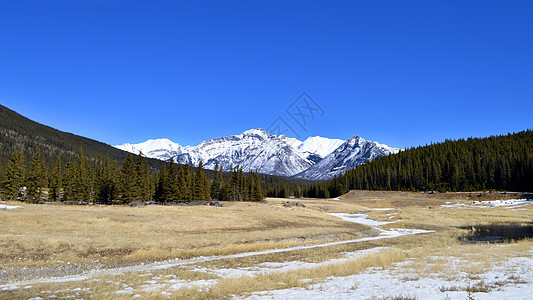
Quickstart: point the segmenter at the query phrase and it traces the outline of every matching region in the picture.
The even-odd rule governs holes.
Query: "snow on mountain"
[[[380,157],[395,153],[401,150],[400,149],[381,144],[376,142],[368,141],[357,135],[355,135],[314,165],[301,173],[296,175],[295,177],[313,180],[326,180],[342,173],[347,170],[351,169],[358,165],[374,159]]]
[[[355,136],[346,142],[338,139],[330,139],[317,136],[308,138],[304,142],[281,135],[268,134],[264,129],[251,129],[240,134],[212,139],[195,146],[188,146],[184,147],[167,139],[150,140],[137,144],[124,144],[115,147],[129,152],[167,161],[171,159],[178,163],[197,166],[201,160],[205,168],[214,169],[217,162],[225,171],[229,171],[231,167],[241,166],[244,171],[255,170],[261,173],[284,176],[295,176],[301,178],[322,180],[330,178],[337,174],[358,164],[379,156],[395,153],[397,149],[374,142],[368,142],[359,137],[356,143]]]
[[[313,154],[317,155],[321,158],[325,157],[336,149],[345,142],[339,139],[330,139],[318,136],[314,136],[316,137],[311,137],[307,138],[304,142],[299,145],[297,149],[301,152],[309,155]]]
[[[207,169],[214,169],[217,162],[222,167],[224,171],[229,171],[231,167],[241,166],[244,171],[255,170],[261,173],[285,176],[292,176],[306,169],[314,164],[290,145],[297,144],[294,139],[276,135],[268,134],[264,129],[252,129],[241,134],[232,136],[217,138],[206,141],[195,147],[186,147],[183,152],[174,158],[175,162],[197,166],[201,160]]]
[[[122,145],[113,146],[119,149],[132,153],[137,154],[141,153],[142,155],[147,157],[154,158],[166,161],[182,152],[184,147],[167,139],[163,138],[164,139],[150,139],[145,142],[137,144],[126,143]]]

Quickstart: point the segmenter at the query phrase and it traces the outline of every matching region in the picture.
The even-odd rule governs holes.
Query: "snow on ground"
[[[371,219],[367,219],[368,215],[364,214],[354,214],[334,213],[330,213],[328,214],[342,219],[346,221],[365,225],[373,227],[379,226],[387,224],[396,223],[397,221],[382,222],[373,220]]]
[[[380,251],[387,248],[379,247],[374,248],[344,253],[342,258],[334,259],[318,263],[314,263],[299,261],[290,261],[281,263],[273,262],[265,262],[252,267],[232,268],[214,268],[198,267],[191,269],[194,271],[216,275],[222,278],[238,277],[243,276],[255,276],[259,274],[273,271],[282,272],[287,272],[300,269],[309,269],[331,264],[341,263],[351,259],[363,257],[371,253]],[[237,254],[217,257],[215,258],[219,259],[246,257],[254,255],[277,253],[282,252],[343,244],[390,238],[413,234],[428,233],[433,231],[410,229],[390,229],[386,230],[375,227],[378,226],[395,222],[378,222],[367,218],[367,215],[361,214],[329,214],[350,222],[369,225],[381,231],[379,236],[368,237],[352,240],[326,243],[316,245],[302,246],[283,249],[275,249],[263,251]],[[162,281],[157,281],[161,278],[155,277],[141,285],[142,290],[146,292],[160,291],[163,293],[170,290],[177,290],[182,287],[191,286],[203,287],[215,284],[218,280],[208,280],[188,281],[172,278]],[[156,269],[175,267],[179,267],[175,263],[170,265],[162,265]],[[120,292],[133,295],[134,292],[127,288],[120,291]],[[178,265],[185,267],[186,263]],[[213,259],[203,261],[209,261]]]
[[[400,296],[419,299],[465,299],[467,294],[464,290],[470,286],[487,288],[486,292],[474,292],[475,299],[533,299],[533,252],[530,250],[530,257],[513,257],[498,263],[484,273],[472,275],[458,272],[454,274],[454,278],[449,278],[441,274],[430,274],[430,276],[419,276],[415,273],[410,273],[409,265],[404,262],[398,263],[393,267],[386,270],[379,268],[370,268],[361,273],[345,277],[332,277],[321,283],[311,285],[305,288],[294,288],[270,291],[255,292],[247,299],[377,299],[391,299]],[[463,259],[452,257],[446,257],[449,267],[456,268],[465,263]]]
[[[4,205],[0,205],[0,209],[7,210],[13,209],[22,208],[21,206],[14,206]]]
[[[314,263],[301,261],[273,262],[264,262],[252,267],[234,268],[227,269],[221,268],[212,268],[198,267],[191,270],[195,271],[217,275],[222,278],[238,277],[243,276],[255,276],[259,274],[276,271],[277,272],[287,272],[302,269],[310,269],[319,267],[348,261],[349,260],[363,257],[369,254],[381,251],[381,250],[388,249],[387,247],[378,247],[373,248],[344,253],[342,258],[333,259],[318,263]]]
[[[462,202],[458,202],[456,203],[448,202],[441,207],[452,208],[485,208],[504,207],[515,208],[533,204],[533,199],[509,199],[505,200],[482,201]]]

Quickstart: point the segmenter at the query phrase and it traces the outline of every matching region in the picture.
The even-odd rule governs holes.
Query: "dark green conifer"
[[[51,200],[54,201],[59,201],[63,185],[63,173],[61,163],[61,154],[59,154],[56,162],[50,176],[49,191]]]
[[[120,202],[123,204],[127,204],[135,201],[139,201],[140,199],[141,192],[139,184],[139,177],[138,168],[131,154],[128,154],[122,166],[121,171],[121,178],[120,193],[121,191]]]
[[[9,160],[4,174],[4,178],[2,184],[2,188],[3,196],[7,199],[13,200],[18,198],[20,194],[20,190],[23,186],[25,174],[24,154],[22,149],[18,150],[15,149],[12,154]]]

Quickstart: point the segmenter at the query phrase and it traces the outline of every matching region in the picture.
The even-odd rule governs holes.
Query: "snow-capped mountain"
[[[356,136],[347,141],[318,137],[310,137],[303,142],[286,136],[269,134],[264,129],[253,129],[237,135],[212,139],[195,146],[182,146],[167,139],[150,140],[137,144],[123,144],[115,147],[129,152],[163,160],[168,160],[172,158],[175,162],[197,166],[201,160],[205,168],[214,169],[217,162],[227,172],[231,167],[241,166],[244,171],[255,170],[261,173],[284,176],[296,176],[300,178],[321,180],[330,178],[359,164],[377,157],[397,152],[397,149],[374,142],[370,142]]]
[[[132,153],[137,154],[141,153],[142,155],[147,157],[154,158],[162,160],[167,161],[171,158],[183,152],[183,147],[178,144],[173,142],[168,139],[150,139],[145,142],[137,144],[132,144],[126,143],[122,145],[115,146],[116,148]]]
[[[309,137],[302,143],[297,147],[297,150],[305,155],[309,159],[316,163],[340,146],[345,141],[338,139],[330,139],[318,136],[313,137]]]
[[[382,156],[385,156],[393,153],[397,153],[400,149],[381,144],[376,142],[368,141],[357,135],[355,135],[341,145],[314,165],[294,177],[315,180],[326,180],[342,173],[347,170],[351,169],[358,165]]]
[[[217,162],[222,167],[224,171],[228,171],[232,167],[241,166],[244,171],[255,170],[261,173],[288,176],[292,176],[308,168],[314,164],[303,155],[293,146],[301,142],[297,140],[283,136],[268,134],[264,129],[252,129],[241,134],[227,137],[217,138],[206,141],[195,147],[185,147],[183,152],[174,157],[175,162],[197,166],[201,160],[207,169],[214,169]]]

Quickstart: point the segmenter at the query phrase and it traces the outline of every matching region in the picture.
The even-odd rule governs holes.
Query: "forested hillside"
[[[0,196],[4,199],[18,199],[35,202],[42,201],[73,201],[107,203],[130,203],[135,201],[168,203],[208,199],[227,200],[256,201],[262,199],[265,194],[278,195],[287,186],[294,186],[309,182],[305,180],[259,174],[255,172],[244,173],[237,165],[229,172],[222,172],[221,167],[214,171],[175,164],[138,156],[133,156],[129,153],[97,141],[57,130],[30,120],[7,108],[0,105]]]
[[[326,193],[332,197],[340,195],[351,189],[391,190],[432,191],[473,191],[486,190],[533,191],[533,131],[527,130],[522,132],[499,136],[493,136],[486,138],[473,138],[456,140],[409,149],[396,154],[380,158],[350,170],[344,174],[326,182],[314,184],[304,191],[305,196],[313,197]]]
[[[55,163],[57,157],[61,155],[62,163],[66,164],[69,159],[73,160],[77,158],[79,150],[83,148],[83,155],[94,160],[100,155],[108,155],[111,160],[116,160],[121,164],[126,158],[128,153],[101,142],[73,134],[60,131],[33,121],[15,112],[4,106],[0,105],[0,161],[5,162],[9,159],[14,150],[22,149],[26,161],[30,161],[38,148],[47,168],[50,167]],[[152,167],[159,168],[161,165],[161,161],[150,158],[149,162]]]
[[[247,177],[240,167],[224,174],[221,168],[216,167],[211,180],[207,177],[201,164],[195,168],[185,165],[178,165],[172,162],[164,163],[160,170],[151,170],[147,159],[138,155],[134,157],[129,153],[122,164],[118,164],[116,160],[111,161],[107,155],[104,159],[100,156],[94,160],[86,158],[81,151],[76,160],[70,160],[63,166],[61,156],[56,157],[56,162],[52,168],[47,168],[43,157],[37,148],[27,169],[23,150],[14,150],[5,168],[5,173],[1,182],[1,194],[3,199],[22,200],[30,202],[55,201],[109,204],[128,204],[134,202],[146,202],[171,203],[186,202],[194,200],[209,200],[260,201],[265,197],[258,173],[248,172]]]

